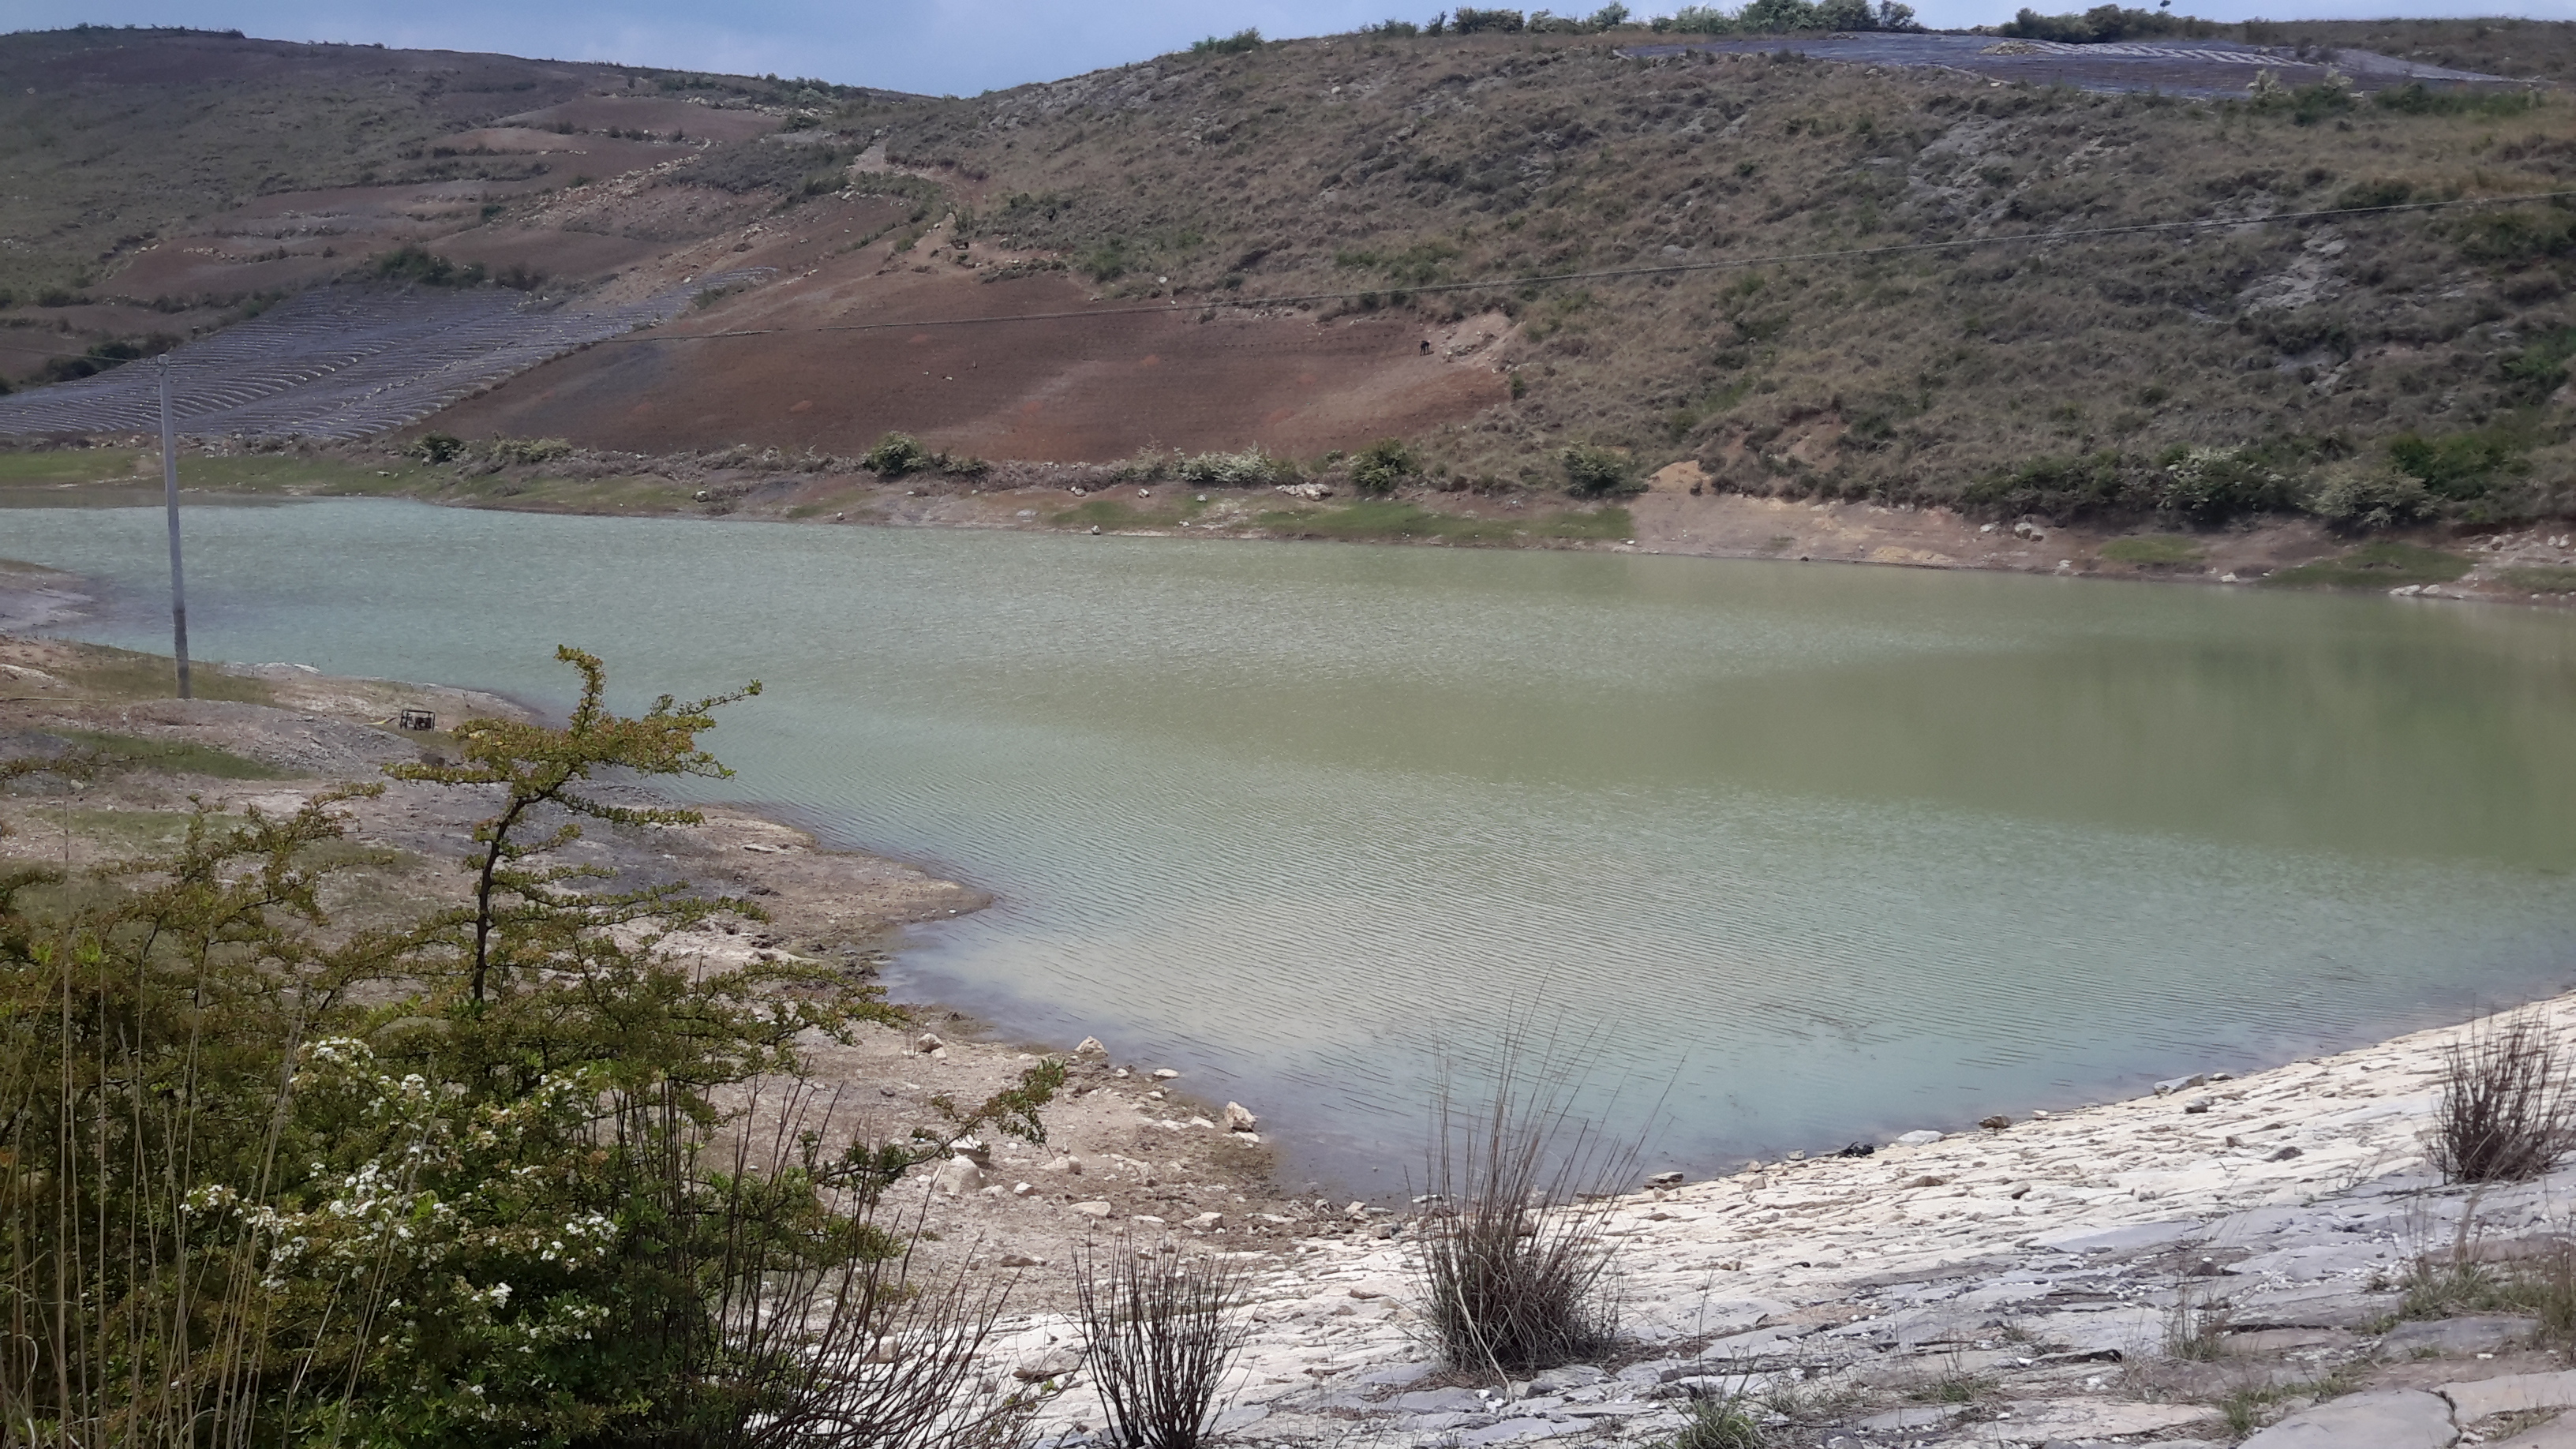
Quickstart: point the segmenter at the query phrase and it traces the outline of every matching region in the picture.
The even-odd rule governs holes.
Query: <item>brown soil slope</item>
[[[537,369],[438,418],[437,428],[464,436],[557,436],[596,446],[662,452],[750,443],[857,455],[889,429],[912,430],[942,448],[1000,458],[1106,462],[1153,446],[1196,451],[1260,446],[1302,455],[1355,447],[1385,434],[1422,435],[1508,398],[1490,358],[1509,325],[1499,318],[1442,326],[1417,316],[1377,314],[1321,322],[1302,313],[1103,306],[1061,271],[984,284],[981,274],[927,245],[889,260],[891,242],[808,261],[822,238],[866,225],[866,203],[806,209],[791,230],[767,231],[750,251],[709,250],[707,265],[803,268],[635,342],[603,345]]]

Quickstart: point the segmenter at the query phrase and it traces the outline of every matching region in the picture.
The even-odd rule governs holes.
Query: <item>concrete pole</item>
[[[192,698],[192,693],[183,582],[178,489],[169,361],[165,353],[158,359],[161,445],[163,454],[172,594],[172,604],[178,696],[183,699]]]

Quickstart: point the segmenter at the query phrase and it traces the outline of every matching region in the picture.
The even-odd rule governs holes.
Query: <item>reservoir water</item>
[[[2555,611],[2030,577],[1562,552],[1497,552],[555,517],[356,500],[190,511],[191,636],[199,655],[494,688],[549,706],[568,697],[558,641],[604,655],[622,706],[764,680],[707,742],[740,773],[713,791],[782,810],[830,841],[909,857],[999,894],[993,910],[913,935],[894,973],[899,992],[970,1007],[1014,1035],[1064,1045],[1096,1033],[1124,1060],[1179,1067],[1196,1095],[1252,1105],[1314,1178],[1359,1192],[1400,1188],[1436,1063],[1521,1021],[1581,1043],[1605,1113],[1655,1130],[1653,1160],[1693,1167],[2118,1095],[2164,1075],[2257,1065],[2559,989],[2576,935],[2576,619]],[[76,635],[167,650],[158,510],[0,510],[0,552],[106,581],[112,603]]]

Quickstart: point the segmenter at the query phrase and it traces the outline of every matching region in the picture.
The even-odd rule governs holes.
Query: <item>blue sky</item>
[[[442,0],[397,4],[374,0],[12,0],[7,25],[41,29],[80,22],[188,25],[283,39],[352,41],[750,73],[796,75],[921,92],[968,94],[1132,61],[1183,47],[1196,38],[1254,27],[1275,38],[1340,32],[1393,15],[1425,20],[1448,0],[1327,0],[1302,5],[1279,0],[913,0],[721,0],[628,0],[619,4],[531,4],[524,0]],[[2219,19],[2512,13],[2576,21],[2576,0],[2529,0],[2512,7],[2476,0],[2407,0],[2401,5],[2333,0],[2185,0],[2176,8]],[[1913,0],[1927,25],[1965,26],[2007,19],[2020,0]],[[2087,0],[2039,4],[2043,10],[2082,9]],[[1566,10],[1588,12],[1600,0],[1573,0]],[[1641,15],[1675,7],[1636,5]]]

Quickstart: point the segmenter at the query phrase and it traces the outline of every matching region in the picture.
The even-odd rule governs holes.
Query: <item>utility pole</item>
[[[165,352],[158,360],[161,444],[163,455],[171,579],[172,605],[178,696],[183,699],[192,698],[182,567],[178,488],[169,360]]]

